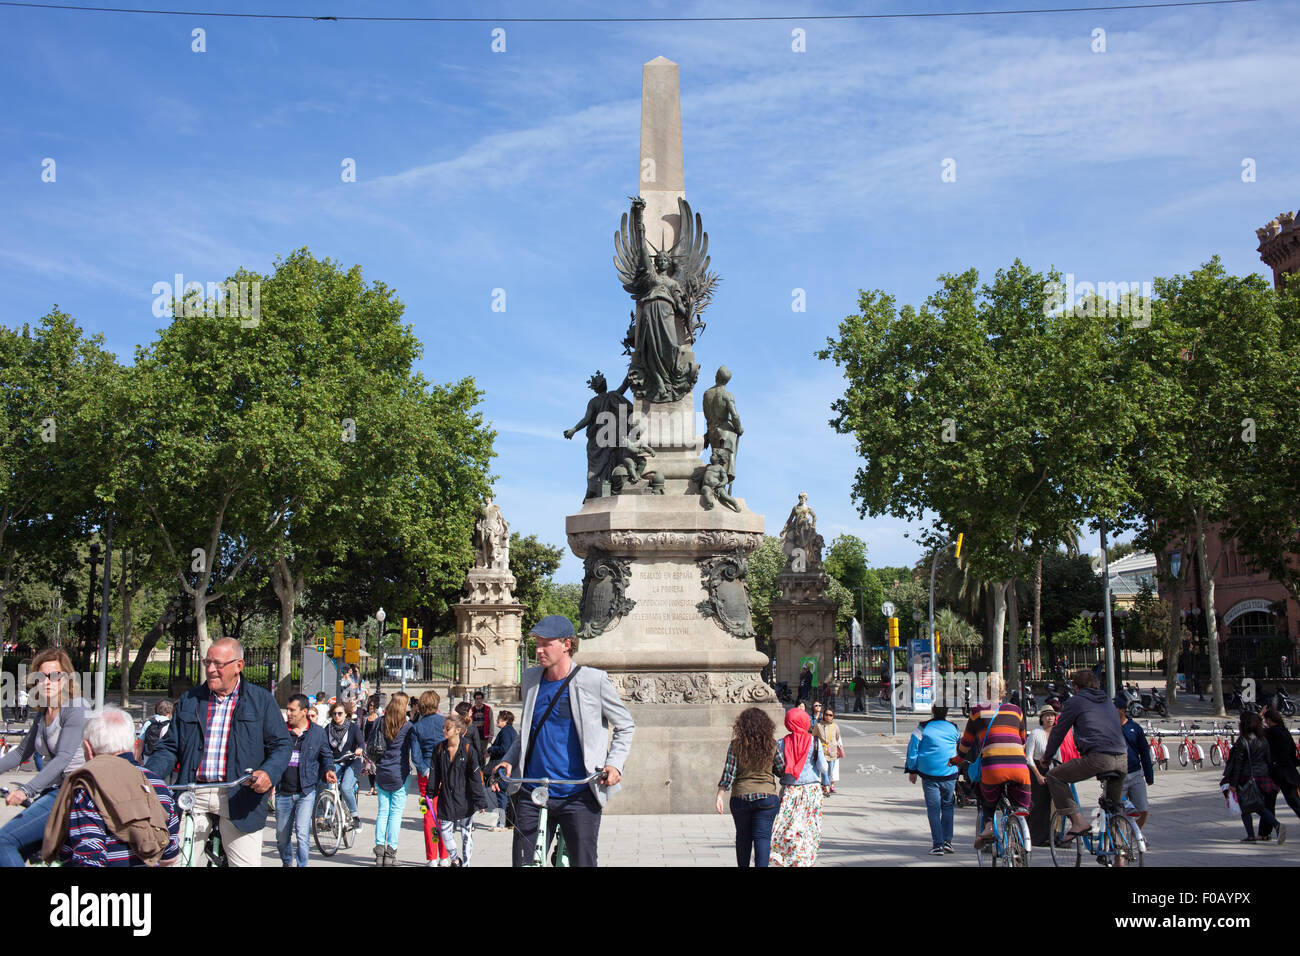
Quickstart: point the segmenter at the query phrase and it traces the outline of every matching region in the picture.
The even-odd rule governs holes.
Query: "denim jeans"
[[[780,806],[780,798],[776,795],[770,795],[754,801],[745,801],[736,797],[730,798],[730,807],[736,831],[735,846],[738,866],[745,869],[750,866],[751,850],[755,867],[769,867],[772,829]]]
[[[358,787],[356,768],[357,761],[350,761],[345,765],[336,762],[335,771],[339,776],[339,784],[341,795],[349,813],[353,816],[358,814],[356,799],[356,794]]]
[[[378,807],[375,828],[375,845],[386,845],[394,848],[398,846],[402,817],[407,797],[407,788],[403,785],[396,791],[390,791],[378,786]]]
[[[317,789],[313,787],[300,793],[288,794],[277,791],[275,799],[276,810],[275,821],[278,851],[283,865],[293,866],[296,858],[297,866],[304,867],[308,865],[311,831]]]
[[[46,823],[59,794],[57,788],[32,801],[31,806],[23,810],[0,829],[0,867],[24,867],[27,858],[40,849],[43,842]]]
[[[953,837],[956,775],[949,778],[922,778],[922,784],[933,847],[939,847],[952,842]]]
[[[588,787],[583,787],[576,795],[562,798],[552,798],[549,805],[546,843],[548,854],[553,842],[554,829],[558,826],[564,836],[571,867],[596,867],[598,859],[598,838],[602,809],[598,801]],[[539,811],[527,792],[521,790],[514,795],[516,823],[512,848],[513,866],[520,867],[533,859],[540,824]]]
[[[505,785],[502,785],[500,790],[495,794],[497,805],[497,821],[496,826],[501,827],[506,827],[508,819],[509,794]]]

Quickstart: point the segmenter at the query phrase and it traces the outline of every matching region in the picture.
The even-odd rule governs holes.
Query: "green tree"
[[[1139,529],[1139,544],[1156,555],[1161,577],[1175,586],[1166,655],[1173,661],[1182,632],[1176,616],[1184,575],[1172,578],[1166,556],[1175,549],[1189,552],[1181,566],[1199,571],[1208,637],[1211,692],[1216,713],[1224,716],[1214,580],[1224,549],[1211,560],[1205,539],[1210,524],[1231,519],[1235,504],[1250,512],[1250,478],[1262,441],[1291,441],[1281,433],[1294,430],[1294,395],[1281,396],[1279,386],[1297,382],[1293,302],[1281,301],[1269,283],[1256,274],[1241,278],[1228,275],[1217,256],[1189,275],[1155,280],[1158,298],[1151,325],[1128,333],[1123,343],[1123,386],[1143,417],[1126,456],[1136,490],[1125,512],[1126,520]],[[1173,700],[1175,667],[1167,671],[1167,692]]]
[[[510,541],[509,562],[510,572],[516,579],[515,595],[516,601],[524,606],[523,621],[523,631],[526,635],[545,614],[544,609],[552,577],[559,567],[564,555],[564,548],[547,545],[540,541],[536,535],[521,536],[518,532],[512,532]],[[567,613],[561,610],[553,613]]]
[[[777,576],[783,571],[785,558],[779,537],[765,535],[761,544],[749,555],[746,581],[750,597],[753,620],[759,649],[771,657],[773,653],[771,641],[772,629],[771,604],[779,595],[776,583]]]
[[[858,314],[847,317],[820,356],[845,369],[846,393],[834,403],[833,428],[854,436],[865,457],[854,481],[853,496],[860,513],[933,521],[925,543],[933,548],[963,530],[974,575],[989,582],[995,611],[990,665],[1002,671],[1002,635],[1007,613],[1007,590],[1015,578],[1027,578],[1034,562],[1026,543],[1043,538],[1043,532],[1092,515],[1112,515],[1128,492],[1118,453],[1132,433],[1131,417],[1121,395],[1106,382],[1114,366],[1116,323],[1090,310],[1058,310],[1049,281],[1060,281],[1055,271],[1045,277],[1016,262],[982,287],[975,271],[940,277],[941,288],[920,308],[896,308],[894,298],[880,291],[861,293]]]

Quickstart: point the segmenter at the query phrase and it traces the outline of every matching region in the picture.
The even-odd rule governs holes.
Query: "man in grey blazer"
[[[522,679],[523,707],[519,738],[504,756],[500,769],[507,777],[522,761],[524,778],[581,779],[603,768],[605,783],[594,781],[587,786],[550,784],[549,822],[561,830],[574,866],[597,866],[597,843],[601,812],[609,796],[619,789],[621,770],[630,751],[635,725],[606,672],[574,663],[572,656],[577,643],[571,621],[563,615],[552,615],[540,620],[530,633],[536,637],[539,666],[527,669]],[[531,860],[537,839],[539,809],[528,797],[515,794],[514,867]],[[521,791],[531,793],[532,785],[525,784]],[[608,727],[613,727],[612,742],[608,737]]]

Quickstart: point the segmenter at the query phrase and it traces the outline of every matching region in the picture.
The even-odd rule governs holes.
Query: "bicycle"
[[[1106,781],[1123,778],[1126,774],[1121,771],[1110,771],[1097,776],[1103,787],[1103,793],[1099,800],[1100,815],[1089,832],[1078,835],[1068,842],[1063,841],[1071,826],[1071,817],[1060,810],[1054,810],[1050,822],[1049,847],[1054,867],[1080,867],[1084,849],[1103,866],[1123,867],[1134,864],[1140,868],[1144,866],[1145,842],[1137,825],[1122,806],[1113,803],[1103,794]],[[1077,804],[1077,789],[1071,784],[1071,790]]]
[[[1184,740],[1179,746],[1178,756],[1181,767],[1187,767],[1190,761],[1194,769],[1202,769],[1204,760],[1204,754],[1200,746],[1187,730],[1185,721],[1180,721],[1179,730],[1184,736]],[[1195,731],[1200,728],[1197,724],[1193,722],[1191,730]]]
[[[553,784],[586,786],[605,777],[605,770],[597,770],[584,779],[571,780],[548,778],[512,778],[501,776],[499,780],[511,786],[512,795],[524,784],[535,784],[528,798],[539,808],[537,839],[532,860],[525,863],[524,867],[543,867],[548,864],[546,851],[548,820],[549,786]],[[569,867],[570,863],[562,831],[558,826],[555,833],[555,844],[548,863],[553,867]]]
[[[250,767],[236,780],[227,782],[180,784],[170,785],[180,817],[181,847],[177,865],[187,867],[195,866],[194,857],[194,817],[195,795],[196,791],[241,786],[252,778],[254,771]],[[204,853],[209,867],[224,867],[228,865],[220,833],[220,827],[214,818],[204,845]],[[208,816],[215,817],[215,813]]]
[[[344,767],[351,761],[358,759],[355,754],[349,754],[340,761],[336,773],[336,780],[318,795],[313,811],[313,830],[317,847],[324,856],[333,856],[341,845],[345,848],[351,848],[358,828],[353,824],[352,816],[347,810],[341,798],[341,783]]]
[[[1231,744],[1223,737],[1224,729],[1217,721],[1214,725],[1214,731],[1216,738],[1210,748],[1210,756],[1212,764],[1217,767],[1221,762],[1226,764],[1230,751]]]
[[[992,841],[983,843],[976,851],[978,864],[983,867],[987,861],[991,867],[1024,868],[1029,866],[1032,845],[1027,824],[1029,810],[1018,806],[1013,809],[1004,792],[1000,797],[992,819],[993,827]],[[977,815],[978,832],[982,832],[985,823],[984,812],[981,807]]]
[[[1149,722],[1147,730],[1151,752],[1152,765],[1162,770],[1168,770],[1169,755],[1168,748],[1163,742],[1163,734],[1154,730],[1153,726]]]

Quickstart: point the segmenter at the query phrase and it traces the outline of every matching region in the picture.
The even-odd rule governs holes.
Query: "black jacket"
[[[1261,779],[1269,777],[1270,748],[1266,740],[1256,737],[1243,737],[1238,739],[1231,749],[1221,782],[1236,786],[1244,783],[1247,778]]]
[[[487,809],[487,801],[482,774],[482,766],[479,751],[475,746],[467,745],[469,734],[461,739],[454,759],[449,756],[446,740],[437,746],[430,763],[427,792],[438,799],[437,817],[441,821],[455,821],[471,817],[475,811]]]
[[[357,749],[363,748],[362,732],[358,724],[352,721],[345,721],[346,732],[341,749],[336,751],[330,741],[330,724],[323,728],[329,748],[331,757],[336,764],[346,755],[355,753]]]
[[[1300,785],[1300,772],[1297,768],[1298,762],[1295,741],[1287,730],[1280,726],[1266,727],[1266,736],[1270,751],[1270,774],[1279,785],[1295,786]]]

